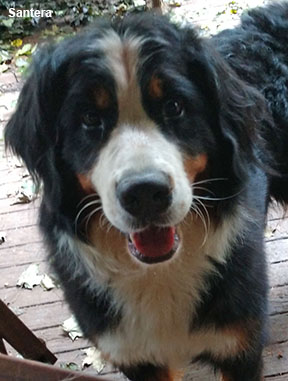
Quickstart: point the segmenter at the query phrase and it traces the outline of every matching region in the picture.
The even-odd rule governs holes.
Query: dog
[[[21,92],[16,110],[5,130],[6,145],[23,160],[37,184],[43,184],[39,223],[48,248],[51,265],[58,276],[69,304],[85,336],[101,351],[102,355],[130,379],[136,381],[175,381],[194,360],[211,364],[225,381],[261,381],[263,376],[261,355],[267,339],[267,280],[263,236],[269,202],[272,198],[285,205],[288,199],[288,4],[284,2],[250,10],[243,15],[239,26],[209,38],[201,38],[195,28],[175,25],[163,16],[152,14],[128,16],[121,20],[103,21],[83,32],[54,45],[45,46],[34,58],[30,74]]]

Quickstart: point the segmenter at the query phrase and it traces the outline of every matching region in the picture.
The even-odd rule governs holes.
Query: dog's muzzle
[[[143,229],[128,235],[128,247],[131,254],[139,260],[145,263],[157,263],[165,261],[171,258],[178,248],[179,239],[174,226],[163,226],[164,217],[167,213],[172,202],[173,187],[169,177],[165,172],[154,170],[147,170],[139,173],[129,173],[122,177],[121,181],[119,181],[116,187],[116,194],[121,206]]]
[[[172,200],[172,187],[170,181],[169,176],[163,172],[154,170],[155,171],[147,171],[139,173],[130,173],[123,177],[117,185],[116,192],[117,197],[123,209],[135,218],[141,221],[148,221],[152,222],[160,216],[158,215],[165,213],[171,204]]]

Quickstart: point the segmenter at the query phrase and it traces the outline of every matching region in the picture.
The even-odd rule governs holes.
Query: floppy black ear
[[[191,79],[200,89],[204,96],[208,101],[212,119],[215,126],[214,131],[216,135],[220,133],[225,142],[232,152],[233,160],[232,164],[234,173],[240,180],[247,172],[247,163],[254,162],[265,166],[258,154],[259,146],[264,144],[261,137],[260,130],[264,123],[270,123],[265,100],[263,96],[257,90],[250,86],[239,78],[235,71],[231,68],[214,48],[209,40],[199,38],[194,31],[186,31],[185,38],[186,61],[188,64],[187,68]]]
[[[59,111],[64,90],[64,77],[61,73],[61,58],[56,56],[54,47],[50,46],[38,53],[34,59],[31,68],[31,73],[26,82],[20,94],[16,110],[5,129],[5,142],[7,147],[12,149],[15,154],[23,159],[34,180],[38,183],[45,178],[44,187],[49,188],[47,193],[52,194],[59,191],[58,173],[56,169],[56,146],[57,142],[56,123],[57,115]]]

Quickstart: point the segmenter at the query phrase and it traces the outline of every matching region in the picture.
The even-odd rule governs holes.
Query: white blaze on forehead
[[[116,188],[118,183],[125,177],[127,173],[135,173],[152,169],[163,172],[170,178],[173,185],[173,201],[170,211],[170,224],[175,225],[181,221],[189,211],[192,199],[191,187],[185,172],[181,153],[176,145],[165,137],[153,122],[148,120],[143,120],[133,124],[123,123],[116,128],[112,132],[109,140],[100,152],[98,160],[91,172],[91,182],[101,199],[104,213],[109,221],[122,232],[130,232],[132,228],[129,224],[127,213],[121,207],[116,195]]]
[[[119,112],[119,122],[128,120],[133,121],[141,119],[145,114],[141,102],[141,96],[137,76],[137,71],[139,63],[139,49],[143,43],[143,39],[127,34],[120,36],[112,29],[99,41],[100,48],[105,54],[107,65],[115,79],[117,90],[117,97]]]

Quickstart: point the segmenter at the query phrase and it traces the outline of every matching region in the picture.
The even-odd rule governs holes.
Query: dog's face
[[[17,110],[6,131],[6,140],[18,155],[22,156],[32,174],[44,181],[44,199],[54,213],[62,212],[74,220],[82,219],[85,210],[93,214],[102,213],[112,227],[125,235],[127,251],[143,263],[155,263],[170,259],[177,251],[180,241],[178,227],[190,212],[199,208],[202,196],[219,198],[233,194],[244,177],[246,161],[252,158],[253,146],[255,104],[259,102],[253,91],[242,83],[210,47],[191,31],[178,29],[164,19],[151,17],[134,18],[115,25],[106,25],[44,51],[35,60],[34,69],[22,92]],[[87,203],[80,210],[75,207],[84,197]]]
[[[77,87],[81,92],[73,102],[68,98],[67,109],[77,110],[77,115],[69,115],[67,125],[75,125],[74,135],[65,133],[66,146],[63,153],[68,159],[73,151],[77,157],[72,162],[82,163],[75,170],[83,187],[96,191],[101,201],[104,214],[110,223],[119,230],[129,236],[129,248],[136,257],[146,262],[156,262],[170,257],[176,251],[178,238],[175,228],[189,212],[193,197],[192,184],[198,174],[204,171],[207,163],[207,156],[200,144],[190,147],[190,153],[181,148],[176,139],[184,136],[192,142],[190,129],[194,127],[194,136],[201,135],[213,143],[213,137],[206,125],[207,123],[201,114],[205,115],[205,107],[193,83],[188,80],[185,67],[177,71],[178,59],[174,60],[169,57],[172,46],[168,41],[157,42],[152,53],[150,45],[153,39],[125,34],[120,37],[113,29],[109,29],[91,48],[99,51],[102,58],[103,74],[92,73],[86,86]],[[75,140],[82,148],[82,152],[73,146]],[[149,62],[151,53],[158,64]],[[62,118],[68,118],[65,110]],[[85,63],[80,70],[85,72]],[[80,99],[84,106],[78,104]]]

